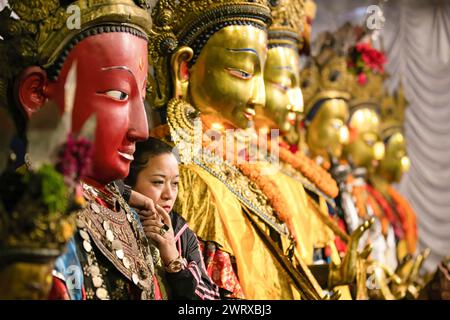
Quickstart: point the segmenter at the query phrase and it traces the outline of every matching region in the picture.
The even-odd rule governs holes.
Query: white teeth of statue
[[[118,152],[119,154],[120,155],[124,158],[128,160],[133,161],[134,159],[133,155],[131,155],[126,153]]]

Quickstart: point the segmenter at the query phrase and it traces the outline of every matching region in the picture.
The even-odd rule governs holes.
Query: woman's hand
[[[167,266],[170,262],[177,258],[179,254],[175,244],[174,233],[169,215],[163,208],[158,205],[154,205],[156,211],[148,210],[141,210],[139,213],[140,217],[146,236],[152,240],[155,244],[158,247],[163,264]]]

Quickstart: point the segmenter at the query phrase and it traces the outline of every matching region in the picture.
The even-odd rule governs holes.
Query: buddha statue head
[[[333,48],[333,38],[326,38],[322,45],[320,52],[316,57],[311,59],[302,71],[300,76],[302,91],[305,103],[305,117],[304,121],[306,130],[306,143],[310,152],[312,157],[320,157],[327,162],[331,162],[330,156],[338,158],[342,155],[343,146],[348,142],[348,131],[346,125],[349,114],[348,105],[349,93],[347,92],[350,79],[347,69],[346,60],[344,56],[338,51]]]
[[[354,78],[350,87],[352,96],[350,103],[350,116],[348,122],[348,126],[350,134],[350,139],[344,150],[344,158],[348,160],[354,167],[365,167],[370,173],[378,165],[378,161],[384,157],[384,145],[380,137],[381,121],[380,107],[381,99],[381,93],[383,89],[383,75],[371,72],[366,75],[366,80],[364,84]]]
[[[303,98],[300,87],[300,56],[299,51],[302,47],[302,32],[304,21],[303,1],[296,1],[286,0],[284,1],[278,1],[271,6],[273,22],[269,29],[269,47],[264,71],[265,91],[266,100],[264,108],[258,110],[255,123],[258,129],[279,129],[282,135],[286,135],[291,131],[296,129],[297,121],[303,111]]]
[[[351,99],[349,103],[350,109],[350,115],[347,123],[350,134],[350,139],[344,150],[343,159],[349,161],[354,167],[363,167],[370,173],[378,163],[384,156],[384,146],[380,139],[380,106],[383,87],[383,82],[385,77],[384,68],[386,61],[384,54],[372,46],[372,38],[370,32],[366,32],[362,27],[348,23],[335,31],[338,37],[344,39],[343,43],[346,47],[347,65],[351,76],[351,80],[349,84],[349,91],[351,95]]]
[[[150,48],[155,67],[156,81],[156,107],[164,107],[171,98],[178,98],[188,102],[205,117],[209,117],[224,126],[247,128],[252,124],[256,107],[265,105],[265,95],[263,74],[267,51],[267,27],[270,22],[270,11],[264,0],[220,0],[216,1],[200,0],[161,0],[155,7],[152,15],[154,23],[152,32],[154,41]]]
[[[47,103],[56,104],[60,112],[72,111],[71,131],[77,133],[91,116],[96,116],[96,126],[91,165],[85,177],[102,185],[127,176],[133,156],[135,142],[147,138],[148,130],[143,101],[145,97],[148,65],[148,45],[147,36],[151,27],[151,21],[145,1],[122,0],[76,1],[19,1],[9,0],[10,9],[6,7],[1,13],[3,22],[0,33],[4,40],[0,42],[2,73],[0,80],[0,99],[14,111],[17,119],[30,118]],[[12,10],[20,19],[10,18]]]
[[[410,165],[410,161],[407,155],[406,141],[403,128],[405,107],[407,107],[407,102],[404,96],[402,87],[401,86],[390,95],[386,90],[381,104],[381,138],[383,139],[385,146],[385,154],[377,169],[377,174],[390,183],[396,183],[400,182],[402,175],[409,170]]]
[[[95,118],[95,126],[90,164],[82,178],[94,182],[101,187],[113,181],[127,176],[133,156],[135,141],[146,139],[148,132],[143,100],[145,96],[148,65],[148,44],[147,35],[152,24],[145,1],[121,0],[81,0],[75,1],[45,0],[9,0],[9,5],[0,14],[0,104],[11,112],[18,134],[25,138],[25,128],[45,110],[51,110],[65,116],[58,122],[68,119],[69,132],[77,135],[91,118]],[[23,183],[20,193],[13,194],[7,200],[3,190],[0,205],[0,285],[3,289],[0,297],[8,299],[47,299],[52,280],[51,272],[54,266],[54,259],[62,253],[68,240],[72,237],[75,226],[73,211],[69,202],[64,181],[57,171],[45,167],[37,174],[28,169],[18,178],[10,181],[8,192]]]

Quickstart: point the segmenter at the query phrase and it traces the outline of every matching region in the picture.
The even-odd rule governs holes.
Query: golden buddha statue
[[[280,129],[281,139],[274,139],[268,144],[280,144],[280,174],[274,173],[274,181],[290,206],[298,222],[296,228],[302,228],[298,234],[297,242],[302,243],[301,255],[308,264],[323,264],[312,269],[320,271],[319,278],[323,279],[324,265],[339,265],[339,268],[333,267],[324,272],[329,275],[327,280],[333,279],[334,283],[330,281],[320,283],[327,288],[333,287],[338,283],[343,284],[354,281],[344,268],[356,269],[356,261],[348,258],[354,254],[350,252],[342,264],[334,243],[334,237],[333,228],[340,231],[329,217],[325,199],[334,206],[333,198],[337,195],[337,185],[328,172],[300,152],[291,153],[287,140],[292,130],[298,134],[297,122],[303,110],[303,100],[300,87],[300,50],[302,46],[302,35],[301,28],[305,22],[301,2],[295,1],[278,1],[277,5],[271,6],[273,22],[269,30],[269,48],[264,73],[266,97],[266,107],[257,110],[255,122],[257,130],[264,132],[275,129]],[[358,232],[351,237],[344,235],[346,240],[351,239],[353,250],[357,249],[358,237],[362,235]],[[350,298],[348,289],[344,287],[340,289],[343,298]]]
[[[353,191],[362,190],[359,184],[362,180],[358,172],[358,183],[351,187],[348,182],[350,169],[347,165],[338,162],[348,148],[349,140],[353,137],[346,125],[352,116],[350,105],[351,94],[350,90],[356,78],[348,71],[347,48],[351,34],[344,29],[336,34],[326,33],[319,35],[317,44],[319,51],[317,56],[309,61],[306,67],[302,71],[302,90],[305,101],[305,118],[306,142],[309,153],[319,164],[328,169],[339,185],[339,195],[335,198],[336,206],[330,208],[330,213],[338,225],[338,229],[334,229],[336,235],[344,234],[344,236],[336,237],[336,246],[342,256],[348,255],[348,248],[345,239],[345,234],[354,233],[364,221],[376,222],[371,215],[360,215],[358,211],[359,204],[354,203]],[[363,235],[356,248],[363,251],[356,259],[357,269],[356,287],[354,285],[353,296],[357,299],[367,299],[366,284],[366,260],[374,244],[366,240],[370,231]]]
[[[429,253],[429,249],[425,249],[422,253],[416,255],[417,237],[417,230],[416,219],[414,211],[406,199],[391,185],[400,182],[402,175],[409,170],[410,161],[407,155],[406,141],[403,130],[404,116],[407,104],[401,85],[391,94],[384,90],[381,105],[381,134],[385,147],[385,155],[374,172],[369,177],[380,204],[384,204],[383,208],[386,212],[390,212],[391,223],[394,227],[396,243],[396,258],[399,263],[396,269],[392,269],[399,278],[396,282],[391,283],[392,292],[396,298],[417,298],[420,290],[423,285],[418,276],[418,271]]]
[[[324,299],[322,290],[297,251],[291,213],[273,182],[262,174],[266,163],[257,161],[254,165],[248,165],[248,159],[253,154],[246,148],[252,138],[252,125],[257,109],[262,108],[266,99],[263,75],[267,52],[267,29],[271,20],[270,10],[265,1],[222,0],[214,3],[204,0],[191,1],[160,1],[153,12],[153,46],[150,53],[155,63],[156,85],[156,107],[167,107],[167,119],[169,131],[159,128],[153,132],[163,138],[168,133],[179,150],[183,164],[180,169],[179,195],[175,210],[182,215],[197,234],[206,250],[206,263],[212,279],[222,290],[223,296],[252,299]],[[237,142],[223,154],[221,147],[230,140],[222,139],[227,130],[236,130],[230,135],[232,143]],[[212,133],[219,139],[216,143],[210,138]]]
[[[400,217],[392,210],[377,190],[373,187],[369,178],[379,171],[384,158],[385,148],[382,135],[382,125],[390,127],[392,122],[385,116],[386,112],[382,112],[382,105],[386,105],[387,100],[382,101],[385,58],[382,53],[373,48],[369,42],[361,38],[354,38],[355,44],[350,48],[348,67],[353,73],[353,79],[350,84],[351,99],[349,104],[350,108],[350,113],[348,121],[349,135],[349,143],[345,146],[342,159],[351,165],[352,171],[344,185],[344,189],[341,193],[341,203],[345,202],[344,195],[350,193],[354,202],[354,210],[350,210],[352,204],[346,205],[347,213],[353,212],[352,219],[346,220],[349,231],[355,226],[354,220],[358,221],[370,217],[376,218],[374,226],[363,240],[363,243],[370,243],[374,246],[368,266],[368,272],[378,285],[367,293],[373,298],[394,299],[399,297],[389,288],[388,284],[397,285],[402,281],[394,272],[399,261],[396,256],[396,238],[398,238],[398,222]],[[345,25],[337,32],[352,34],[352,25]],[[387,168],[385,163],[382,168]]]

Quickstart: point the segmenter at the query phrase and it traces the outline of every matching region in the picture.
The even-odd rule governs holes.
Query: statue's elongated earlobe
[[[189,79],[187,72],[185,69],[187,62],[191,60],[194,54],[193,50],[189,47],[185,46],[179,49],[173,54],[171,59],[172,75],[174,92],[173,96],[176,98],[181,98],[186,96],[187,86]]]
[[[23,71],[19,78],[17,82],[17,89],[18,101],[24,112],[27,118],[31,118],[32,114],[38,111],[44,105],[47,98],[47,92],[48,80],[46,72],[42,68],[38,67],[29,67]]]

